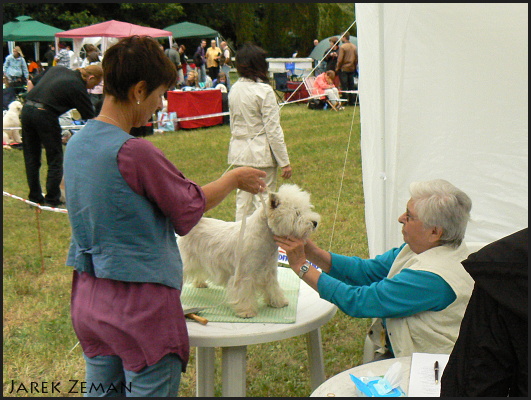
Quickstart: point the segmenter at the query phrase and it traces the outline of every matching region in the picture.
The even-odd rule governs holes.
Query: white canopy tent
[[[468,4],[441,3],[437,4],[405,3],[401,4],[356,3],[356,14],[360,77],[359,81],[363,180],[366,208],[366,222],[370,256],[374,256],[402,243],[401,226],[396,219],[404,212],[409,196],[409,182],[441,178],[449,181],[467,193],[474,202],[465,240],[469,242],[491,242],[528,226],[528,4],[511,4],[472,3]]]

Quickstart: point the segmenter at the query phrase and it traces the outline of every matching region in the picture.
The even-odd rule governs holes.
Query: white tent
[[[406,3],[400,4],[356,3],[356,14],[358,46],[362,161],[368,242],[371,257],[402,243],[401,226],[397,221],[409,198],[409,182],[440,178],[446,179],[467,193],[474,202],[465,240],[469,242],[490,242],[528,226],[528,5],[524,3],[512,4],[474,3],[465,4],[443,3]]]

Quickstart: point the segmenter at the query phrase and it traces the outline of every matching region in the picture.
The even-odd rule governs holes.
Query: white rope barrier
[[[11,194],[7,192],[3,191],[3,195],[7,197],[10,197],[20,201],[24,202],[29,205],[32,206],[39,208],[42,210],[56,212],[66,214],[69,212],[65,209],[59,208],[54,207],[44,206],[41,205]]]

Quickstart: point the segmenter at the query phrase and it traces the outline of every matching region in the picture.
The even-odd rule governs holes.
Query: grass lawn
[[[84,361],[70,322],[69,307],[72,270],[64,265],[70,234],[68,215],[46,211],[39,212],[19,200],[3,196],[3,396],[81,396],[81,393],[66,393],[71,380],[84,381]],[[293,170],[291,181],[310,192],[315,209],[323,218],[313,238],[325,250],[348,255],[368,256],[361,169],[359,111],[358,107],[348,107],[342,112],[310,110],[302,103],[282,107],[281,118]],[[247,395],[254,397],[305,397],[311,394],[305,338],[300,336],[280,341],[248,346]],[[203,185],[221,176],[227,168],[227,151],[231,132],[227,125],[195,130],[181,130],[148,137],[187,177]],[[366,319],[353,319],[338,311],[335,317],[321,329],[327,378],[361,363],[364,337],[370,321]],[[27,189],[22,152],[18,150],[3,150],[3,191],[27,199]],[[61,382],[62,393],[42,393],[9,393],[12,380],[17,384],[24,383],[28,389],[30,382]],[[218,206],[205,215],[230,221],[234,219],[235,199],[233,192]],[[187,371],[182,377],[180,396],[195,396],[195,348]],[[220,350],[216,349],[216,395],[221,395]],[[41,178],[44,187],[46,165],[44,154]]]

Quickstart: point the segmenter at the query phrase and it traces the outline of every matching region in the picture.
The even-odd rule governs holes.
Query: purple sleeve
[[[206,204],[206,198],[200,186],[188,179],[166,158],[161,151],[150,142],[141,138],[134,138],[124,143],[117,156],[118,166],[123,177],[134,192],[147,198],[158,207],[165,216],[171,220],[176,233],[182,236],[188,233],[198,222],[204,213]]]

